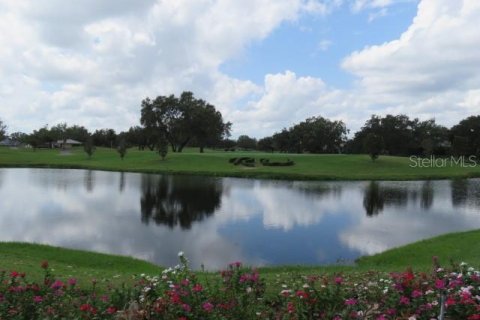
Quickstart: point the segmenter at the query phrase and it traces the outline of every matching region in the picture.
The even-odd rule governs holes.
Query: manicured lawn
[[[314,180],[330,179],[341,180],[404,180],[480,177],[480,166],[474,167],[461,167],[457,165],[444,167],[412,168],[410,158],[381,156],[377,161],[373,162],[365,155],[325,155],[264,153],[254,152],[228,152],[208,150],[201,155],[197,149],[187,149],[182,153],[169,153],[165,161],[161,161],[157,153],[149,151],[129,150],[123,162],[116,151],[111,149],[99,148],[90,160],[81,149],[77,149],[68,155],[63,155],[57,150],[34,150],[0,148],[0,167],[45,167],[93,169],[114,171],[189,174],[260,178]],[[250,168],[232,165],[227,161],[231,158],[243,156],[254,157],[257,162],[256,167]],[[260,158],[267,158],[273,161],[284,161],[288,159],[295,161],[295,165],[290,167],[265,167],[259,164]]]

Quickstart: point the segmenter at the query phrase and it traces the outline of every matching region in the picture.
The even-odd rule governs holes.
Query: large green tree
[[[173,95],[167,96],[159,96],[153,100],[147,98],[141,102],[141,123],[145,128],[148,133],[149,139],[156,140],[163,136],[168,140],[173,152],[181,152],[186,145],[191,142],[195,142],[200,148],[201,153],[208,144],[218,142],[225,136],[229,134],[231,123],[224,123],[221,113],[213,106],[201,99],[196,99],[192,92],[184,92],[178,97]]]

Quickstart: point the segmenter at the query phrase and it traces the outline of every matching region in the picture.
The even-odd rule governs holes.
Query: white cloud
[[[450,125],[469,114],[480,112],[478,105],[472,97],[480,86],[480,76],[473,66],[480,64],[480,48],[475,44],[480,37],[480,31],[477,27],[477,22],[480,17],[480,2],[473,0],[454,1],[442,0],[423,0],[419,5],[417,15],[409,28],[399,39],[379,45],[368,47],[349,56],[343,61],[343,67],[358,77],[358,93],[371,105],[375,104],[389,108],[398,112],[436,118],[445,124]]]
[[[66,2],[58,0],[29,2],[5,0],[0,3],[0,116],[12,130],[30,130],[47,123],[54,124],[63,121],[84,125],[92,129],[106,126],[121,130],[138,123],[140,102],[145,97],[191,90],[216,105],[228,120],[234,122],[234,135],[247,134],[259,137],[270,134],[313,115],[345,120],[350,129],[357,130],[371,114],[404,113],[424,119],[435,117],[442,124],[451,125],[470,114],[478,114],[480,110],[480,76],[475,68],[480,62],[480,48],[477,44],[480,34],[477,22],[480,18],[480,2],[473,0],[424,0],[419,3],[417,15],[409,28],[398,39],[354,52],[344,59],[341,66],[357,78],[356,86],[349,90],[339,90],[330,86],[321,79],[288,71],[265,75],[264,84],[232,78],[219,70],[223,63],[242,54],[249,44],[261,41],[283,23],[296,20],[302,13],[325,15],[341,5],[350,5],[353,10],[369,10],[375,14],[405,0],[316,1],[312,0],[251,0],[239,2],[234,0],[181,0],[177,1],[145,0],[139,2],[107,0],[100,5],[95,0]],[[327,49],[330,43],[322,40],[318,49]]]

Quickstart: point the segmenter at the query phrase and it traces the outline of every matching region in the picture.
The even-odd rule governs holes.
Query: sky
[[[232,137],[244,134],[259,138],[272,134],[312,116],[344,121],[352,133],[358,130],[371,115],[403,114],[425,120],[434,118],[438,123],[450,127],[468,116],[480,114],[480,1],[475,0],[117,0],[0,0],[0,118],[8,127],[9,132],[30,132],[45,125],[63,123],[83,125],[91,130],[109,128],[122,131],[139,124],[141,101],[145,98],[191,91],[199,98],[205,99],[221,111],[225,120],[233,123]]]

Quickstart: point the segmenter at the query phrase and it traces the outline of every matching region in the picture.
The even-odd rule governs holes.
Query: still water
[[[134,256],[165,266],[176,265],[178,251],[184,251],[194,268],[219,269],[229,262],[239,260],[250,265],[319,264],[347,263],[362,255],[374,254],[398,246],[444,233],[480,228],[480,179],[449,181],[379,182],[295,182],[185,176],[173,176],[76,170],[40,169],[0,169],[0,241],[18,241],[43,243],[58,246]]]

